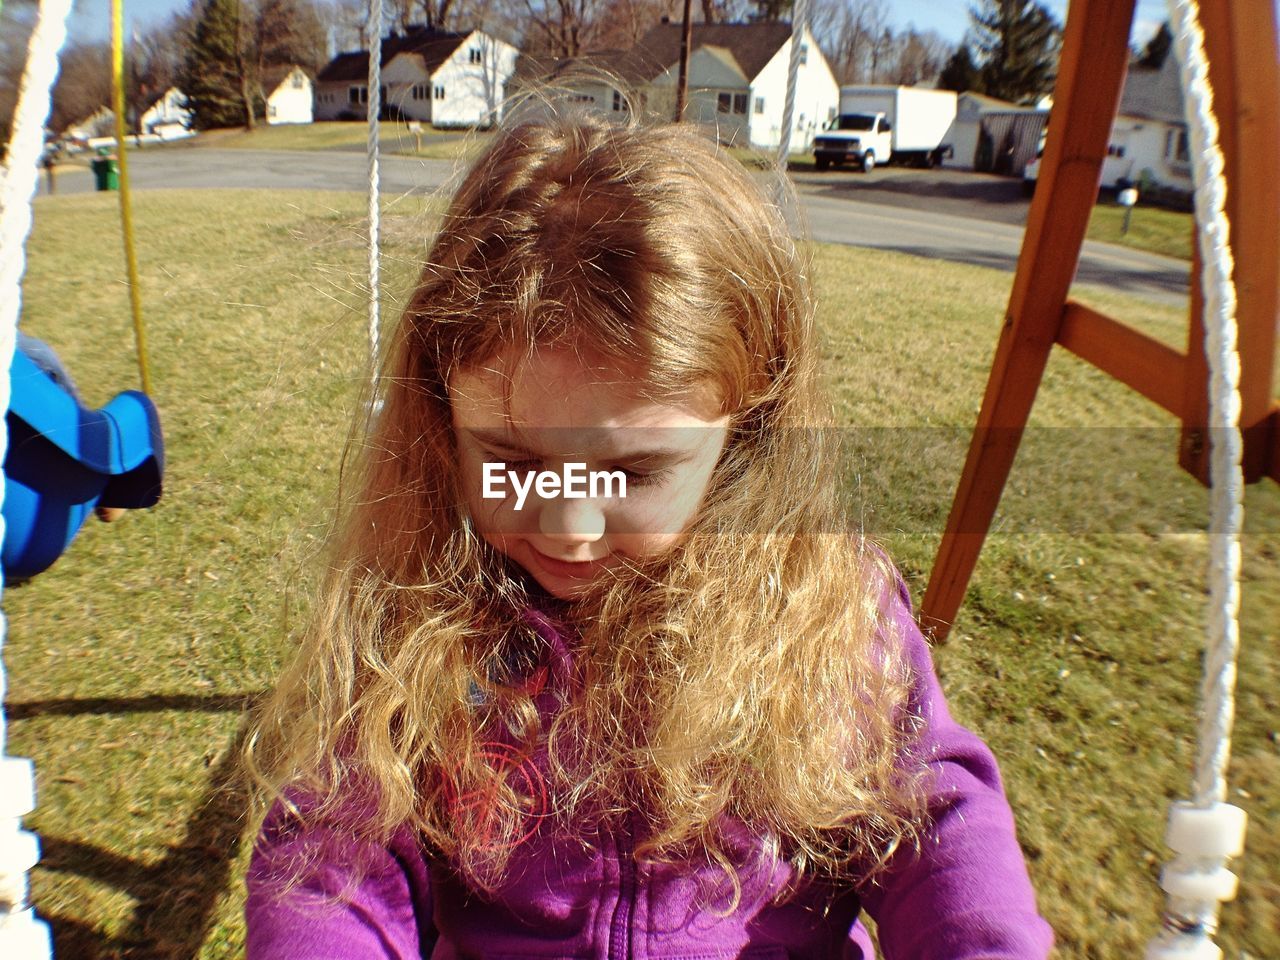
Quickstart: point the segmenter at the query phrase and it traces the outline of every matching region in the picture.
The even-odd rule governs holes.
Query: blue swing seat
[[[11,405],[6,417],[10,436],[5,458],[4,533],[1,561],[6,581],[30,578],[48,568],[70,546],[88,515],[98,506],[131,508],[152,507],[160,498],[164,463],[163,442],[158,414],[152,401],[142,392],[124,391],[98,411],[85,408],[20,350],[15,351],[10,371]]]

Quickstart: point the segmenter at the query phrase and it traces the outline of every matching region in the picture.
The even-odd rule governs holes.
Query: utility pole
[[[691,9],[691,0],[684,0],[683,9],[682,35],[675,115],[674,119],[676,123],[682,121],[687,98],[688,76],[692,30]]]

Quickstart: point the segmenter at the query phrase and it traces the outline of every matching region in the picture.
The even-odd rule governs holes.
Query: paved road
[[[800,173],[794,177],[803,217],[811,236],[816,240],[875,247],[1010,271],[1016,269],[1026,208],[1018,182],[979,175],[937,172],[925,175],[888,169],[870,175]],[[254,151],[178,148],[130,153],[131,183],[138,189],[177,188],[241,188],[364,191],[368,184],[363,154],[350,152]],[[1076,280],[1106,286],[1162,302],[1185,306],[1189,284],[1186,262],[1092,241],[1086,244]],[[383,156],[381,163],[381,189],[389,194],[430,193],[447,185],[456,170],[452,161]],[[58,193],[89,191],[94,183],[87,171],[63,167],[58,174]]]

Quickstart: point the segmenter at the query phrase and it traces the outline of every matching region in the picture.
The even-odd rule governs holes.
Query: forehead
[[[543,347],[526,354],[507,351],[482,364],[456,372],[449,380],[449,393],[455,421],[461,427],[480,428],[511,427],[518,429],[557,428],[619,429],[708,426],[720,422],[721,412],[715,389],[709,387],[681,397],[659,397],[638,367],[628,368],[563,347]]]

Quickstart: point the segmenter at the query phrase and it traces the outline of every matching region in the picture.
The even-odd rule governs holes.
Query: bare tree
[[[701,0],[701,22],[710,23],[719,23],[736,22],[745,20],[755,5],[749,0]]]
[[[603,0],[523,0],[528,20],[528,31],[525,36],[525,51],[560,57],[576,57],[593,47],[600,27],[604,5]]]
[[[897,36],[883,76],[886,82],[901,85],[933,84],[954,51],[954,47],[934,31],[920,32],[911,27],[905,32]]]
[[[812,29],[840,84],[877,82],[879,69],[893,38],[886,0],[817,0],[812,19]]]
[[[59,58],[59,73],[53,96],[53,106],[50,123],[51,129],[61,131],[74,123],[85,119],[105,107],[109,108],[112,101],[112,74],[110,45],[105,43],[90,44],[74,44],[64,49]]]
[[[0,157],[7,150],[20,82],[25,67],[28,41],[35,22],[35,5],[27,3],[7,3],[0,11]]]
[[[630,49],[653,27],[661,22],[663,15],[677,21],[680,14],[681,6],[680,0],[613,0],[606,13],[601,17],[593,36],[593,44],[600,49]]]
[[[334,0],[330,3],[319,4],[316,9],[327,36],[331,43],[332,52],[350,51],[364,48],[368,17],[368,4],[362,0]]]

